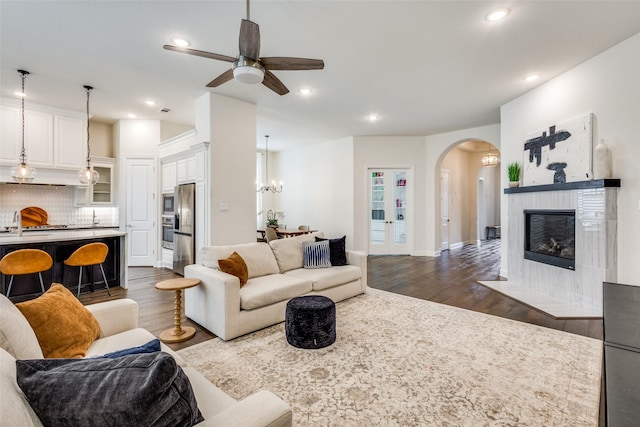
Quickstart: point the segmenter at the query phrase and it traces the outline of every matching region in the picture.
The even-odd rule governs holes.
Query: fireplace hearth
[[[524,236],[525,247],[524,252],[524,258],[530,260],[572,270],[575,270],[575,210],[524,210],[525,219]]]

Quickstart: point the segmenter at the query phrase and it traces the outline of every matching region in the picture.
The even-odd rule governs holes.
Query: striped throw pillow
[[[318,242],[303,242],[303,268],[326,268],[331,267],[330,256],[329,241],[322,241]]]

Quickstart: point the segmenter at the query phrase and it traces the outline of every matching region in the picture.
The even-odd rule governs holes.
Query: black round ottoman
[[[285,325],[287,342],[291,345],[299,348],[310,349],[322,348],[330,345],[334,343],[336,339],[336,316],[335,303],[329,298],[318,295],[295,297],[286,304]]]

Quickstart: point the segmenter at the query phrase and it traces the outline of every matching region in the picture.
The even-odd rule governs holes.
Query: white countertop
[[[121,231],[114,229],[107,229],[95,228],[97,229],[73,230],[63,230],[37,231],[23,232],[23,236],[19,237],[15,234],[6,233],[0,234],[0,245],[11,245],[25,243],[43,243],[61,241],[68,241],[110,237],[125,236],[126,232]]]

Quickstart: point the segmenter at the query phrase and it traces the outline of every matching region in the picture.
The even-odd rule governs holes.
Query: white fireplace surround
[[[616,282],[617,212],[617,189],[620,180],[598,180],[576,183],[547,185],[504,190],[508,195],[508,280],[482,283],[504,294],[558,318],[570,318],[574,317],[597,318],[602,317],[603,303],[602,290],[604,281]],[[575,271],[524,259],[525,209],[566,210],[575,210],[575,247]]]

